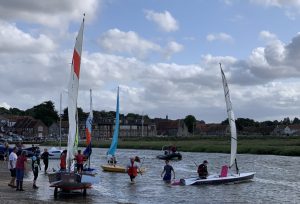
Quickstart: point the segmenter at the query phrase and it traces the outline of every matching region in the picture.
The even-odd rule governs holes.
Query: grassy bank
[[[144,149],[161,150],[162,146],[167,145],[176,145],[179,151],[198,152],[225,153],[230,153],[230,141],[228,137],[198,137],[180,138],[172,137],[170,138],[139,138],[123,139],[119,139],[118,146],[120,148],[140,149]],[[300,137],[266,137],[255,136],[251,137],[240,137],[238,143],[238,154],[266,154],[275,155],[296,156],[300,156]],[[108,148],[110,144],[110,141],[93,141],[93,147]],[[58,142],[47,142],[40,145],[53,146],[58,146]],[[79,145],[84,147],[84,142]],[[66,142],[61,145],[66,145]]]

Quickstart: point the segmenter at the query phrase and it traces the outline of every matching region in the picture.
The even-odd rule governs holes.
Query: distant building
[[[177,120],[159,119],[153,119],[155,120],[157,135],[160,136],[172,136],[183,137],[190,136],[190,134],[186,125],[183,120]]]
[[[22,135],[26,137],[33,137],[37,139],[43,139],[48,136],[48,129],[46,125],[40,120],[35,119],[29,116],[19,116],[16,121],[12,128],[12,132]]]
[[[213,124],[197,124],[196,127],[196,132],[200,134],[200,135],[209,136],[224,136],[230,134],[230,127],[229,125]]]

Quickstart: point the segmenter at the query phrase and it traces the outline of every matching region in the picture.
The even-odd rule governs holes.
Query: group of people
[[[17,155],[18,149],[18,147],[14,147],[8,158],[8,168],[10,171],[11,176],[11,180],[9,184],[7,185],[13,188],[16,188],[16,191],[24,191],[23,186],[23,181],[25,170],[26,164],[27,162],[26,151],[22,151],[20,155],[19,156]],[[38,176],[38,172],[40,168],[40,164],[38,155],[34,154],[31,159],[32,159],[32,169],[34,177],[33,184],[33,188],[38,188],[36,185],[36,180]]]
[[[74,160],[76,161],[77,173],[82,173],[83,171],[83,167],[84,163],[87,159],[86,156],[81,153],[81,150],[78,150],[76,155],[75,156]],[[60,171],[65,171],[66,169],[67,163],[66,159],[67,161],[67,150],[63,150],[62,154],[61,152],[60,161]]]
[[[167,182],[171,182],[172,174],[173,171],[173,179],[175,179],[175,172],[172,166],[170,165],[168,159],[167,161],[166,159],[164,168],[161,174],[161,177],[163,177],[163,180]],[[197,171],[198,174],[200,179],[206,179],[208,175],[207,164],[208,166],[208,161],[206,160],[204,160],[203,163],[198,166]]]

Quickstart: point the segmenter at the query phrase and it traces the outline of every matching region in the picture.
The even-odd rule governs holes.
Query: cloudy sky
[[[300,0],[191,0],[187,1],[177,0],[168,1],[148,0],[53,0],[49,1],[31,0],[0,0],[0,106],[8,108],[13,106],[23,110],[51,99],[59,110],[59,95],[63,93],[63,107],[67,107],[66,93],[70,71],[70,64],[76,36],[84,13],[86,13],[78,106],[88,113],[89,107],[89,89],[93,89],[93,105],[95,110],[115,110],[117,86],[120,86],[120,111],[125,114],[129,113],[148,114],[151,118],[168,116],[172,119],[179,119],[191,114],[199,120],[210,122],[219,122],[227,118],[219,63],[221,62],[229,84],[233,106],[236,117],[250,118],[259,121],[299,117],[300,101]]]

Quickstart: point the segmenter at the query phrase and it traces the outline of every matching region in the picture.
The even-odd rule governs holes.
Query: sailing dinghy
[[[112,162],[108,161],[108,164],[101,165],[101,169],[102,167],[103,171],[110,172],[121,173],[125,173],[127,172],[127,168],[124,166],[116,165],[115,155],[117,147],[118,142],[119,130],[119,88],[118,86],[117,93],[117,100],[116,111],[115,126],[112,141],[109,149],[107,152],[107,156],[108,158],[112,158],[113,160]],[[143,168],[141,168],[137,170],[141,173],[142,173],[146,170]]]
[[[78,146],[78,127],[77,102],[79,82],[80,68],[82,48],[83,35],[84,25],[84,17],[76,40],[72,61],[70,78],[68,88],[68,112],[69,126],[69,130],[66,161],[67,165],[67,169],[63,171],[59,171],[48,174],[49,178],[50,186],[55,188],[54,193],[54,197],[57,198],[59,188],[62,192],[68,193],[74,190],[82,190],[84,197],[86,194],[86,190],[92,186],[92,183],[84,180],[90,180],[87,175],[79,174],[74,172],[74,160],[75,152]]]
[[[194,177],[190,178],[180,179],[180,183],[183,185],[198,185],[213,184],[217,184],[234,183],[239,182],[248,181],[254,178],[255,172],[245,173],[240,173],[238,168],[236,156],[237,154],[237,134],[235,120],[231,102],[229,91],[229,89],[225,75],[222,69],[221,62],[220,64],[220,68],[221,72],[224,91],[227,110],[229,125],[230,123],[231,137],[231,154],[229,167],[232,172],[229,175],[227,171],[228,169],[226,165],[222,167],[222,171],[220,175],[214,174],[216,175],[210,175],[205,179],[201,179],[198,177]]]
[[[112,158],[114,159],[112,163],[109,163],[109,160],[108,163],[109,164],[101,165],[101,167],[103,170],[104,171],[122,173],[126,173],[127,171],[126,167],[117,165],[116,166],[115,155],[117,147],[119,132],[119,88],[118,86],[117,93],[117,98],[116,111],[115,124],[114,131],[111,144],[109,149],[107,152],[107,157]]]

